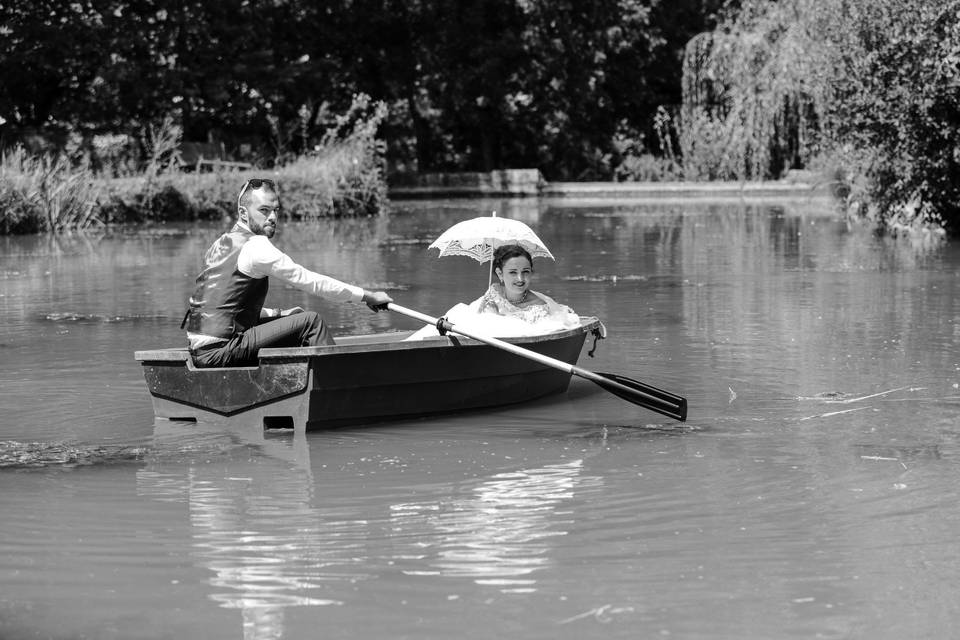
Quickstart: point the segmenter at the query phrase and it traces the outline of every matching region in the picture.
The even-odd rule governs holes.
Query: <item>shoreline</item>
[[[830,183],[820,176],[805,172],[782,180],[737,182],[729,181],[685,182],[546,182],[537,170],[522,169],[475,173],[423,174],[403,184],[389,185],[388,197],[393,200],[452,197],[522,197],[556,199],[637,200],[704,199],[734,199],[741,200],[833,197]]]

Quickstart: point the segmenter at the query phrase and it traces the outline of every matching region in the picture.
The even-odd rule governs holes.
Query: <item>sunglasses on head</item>
[[[274,181],[270,179],[253,178],[246,181],[242,187],[238,197],[238,209],[240,206],[241,198],[248,189],[253,190],[257,190],[265,185],[274,190],[276,189],[276,185]]]

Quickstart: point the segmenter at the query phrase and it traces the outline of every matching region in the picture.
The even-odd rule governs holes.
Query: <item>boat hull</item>
[[[135,352],[135,358],[140,361],[157,418],[305,429],[363,424],[513,404],[567,391],[571,374],[470,339],[450,336],[414,341],[403,341],[409,332],[339,338],[335,346],[261,350],[259,367],[196,369],[186,349],[166,349]],[[582,318],[580,327],[543,336],[512,338],[506,341],[572,365],[576,363],[588,334],[600,335],[600,322],[594,318]]]

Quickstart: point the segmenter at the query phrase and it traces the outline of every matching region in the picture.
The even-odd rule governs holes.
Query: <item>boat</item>
[[[196,368],[186,347],[136,351],[133,357],[141,363],[156,418],[213,423],[229,423],[273,429],[306,430],[382,422],[509,405],[566,392],[572,374],[491,345],[485,342],[451,333],[421,340],[406,340],[413,331],[400,331],[339,337],[335,346],[260,349],[258,367]],[[596,317],[580,316],[580,326],[544,335],[506,338],[502,341],[569,365],[575,365],[588,335],[603,338],[603,326]]]

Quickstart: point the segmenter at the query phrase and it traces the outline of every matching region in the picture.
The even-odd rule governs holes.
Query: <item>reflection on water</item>
[[[356,567],[364,559],[354,554],[366,523],[359,520],[330,520],[312,506],[314,484],[309,462],[309,451],[303,434],[277,438],[245,437],[241,448],[251,450],[247,465],[210,467],[201,460],[178,471],[169,471],[170,459],[163,463],[165,450],[189,451],[191,440],[199,453],[209,450],[216,436],[197,435],[198,425],[184,426],[158,419],[156,426],[155,459],[162,461],[137,472],[139,494],[161,500],[186,502],[192,537],[192,555],[200,565],[211,571],[209,598],[223,607],[242,610],[244,638],[261,640],[284,637],[284,609],[293,606],[322,606],[343,603],[320,595],[332,580],[356,580],[362,577]]]
[[[504,592],[534,592],[536,581],[531,574],[550,565],[553,560],[549,538],[565,535],[564,525],[569,523],[562,515],[563,503],[571,500],[577,490],[599,485],[599,478],[581,476],[583,460],[574,461],[497,474],[478,483],[469,490],[469,496],[446,503],[433,501],[394,504],[390,506],[394,529],[398,536],[409,536],[414,531],[419,539],[415,554],[406,557],[407,563],[426,567],[403,569],[406,574],[423,576],[432,575],[472,578],[476,583],[497,586]]]
[[[318,502],[307,437],[303,434],[264,435],[205,432],[203,425],[157,420],[155,440],[144,467],[136,472],[138,494],[156,500],[185,504],[194,562],[210,572],[208,598],[224,608],[241,610],[245,639],[283,638],[286,608],[344,605],[343,587],[377,577],[377,567],[396,567],[409,577],[465,578],[503,593],[533,593],[536,589],[536,574],[556,562],[553,538],[565,536],[572,517],[564,505],[601,487],[601,478],[583,474],[583,459],[493,474],[462,486],[435,487],[433,493],[448,497],[418,502],[396,502],[385,507],[388,513],[371,512],[360,504],[338,503],[328,495]]]

